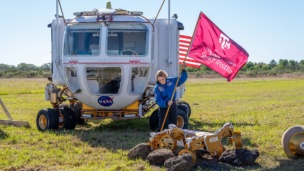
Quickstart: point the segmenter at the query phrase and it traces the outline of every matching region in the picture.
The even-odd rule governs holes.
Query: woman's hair
[[[156,73],[155,77],[156,81],[158,77],[163,77],[167,78],[168,76],[167,72],[163,70],[158,70]]]

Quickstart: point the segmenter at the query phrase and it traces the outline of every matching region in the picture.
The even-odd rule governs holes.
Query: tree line
[[[255,63],[257,62],[247,62],[242,68],[238,74],[244,77],[278,76],[285,74],[304,74],[304,60],[299,61],[291,60],[281,59],[277,61],[272,60],[268,63],[261,62]],[[12,65],[2,64],[1,62],[0,67],[0,78],[46,78],[51,75],[51,63],[46,63],[40,66],[36,66],[32,64],[21,63],[16,66]],[[196,68],[188,67],[186,69],[192,77],[206,77],[211,76],[209,77],[217,76],[218,74],[206,66],[202,65],[199,69]]]
[[[245,77],[270,77],[281,76],[285,74],[302,75],[304,74],[304,60],[299,61],[291,60],[281,59],[277,61],[271,60],[268,64],[263,62],[247,62],[241,69],[238,74],[238,76]],[[193,76],[196,77],[205,77],[218,75],[217,73],[207,67],[203,65],[198,69],[187,67],[187,71]]]
[[[1,62],[0,67],[0,78],[46,78],[49,76],[51,76],[51,63],[46,63],[40,66],[35,66],[37,65],[31,64],[21,63],[16,66],[12,65],[2,64]]]

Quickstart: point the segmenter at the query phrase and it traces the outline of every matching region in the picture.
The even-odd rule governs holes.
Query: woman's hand
[[[171,100],[166,103],[168,104],[166,105],[171,106],[173,102]]]

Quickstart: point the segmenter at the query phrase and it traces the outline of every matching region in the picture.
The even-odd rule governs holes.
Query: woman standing
[[[167,129],[169,124],[173,124],[176,125],[177,123],[177,107],[175,99],[176,97],[176,91],[175,93],[174,90],[178,77],[168,77],[168,75],[166,71],[162,70],[158,70],[155,76],[156,80],[156,85],[154,89],[155,100],[157,104],[159,107],[158,115],[159,119],[157,132],[161,131],[163,122],[168,108],[170,105],[170,107],[166,121],[163,129]],[[181,75],[177,85],[178,86],[182,85],[187,79],[188,75],[185,69],[182,69]],[[172,101],[171,99],[173,92],[174,92],[174,95]]]

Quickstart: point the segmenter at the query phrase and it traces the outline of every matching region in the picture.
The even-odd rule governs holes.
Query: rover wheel
[[[242,148],[242,144],[241,133],[237,131],[234,132],[235,141],[234,139],[235,147],[237,149],[241,149]]]
[[[224,146],[222,145],[221,144],[217,150],[216,149],[216,154],[212,155],[214,157],[219,158],[224,151],[226,150]]]
[[[186,102],[181,100],[180,102],[179,100],[179,105],[185,105],[183,106],[187,107],[187,113],[186,111],[187,114],[188,119],[189,118],[191,114],[191,108],[189,104],[189,103]]]
[[[149,119],[150,129],[154,131],[156,131],[158,127],[159,118],[158,117],[158,109],[156,109],[156,111],[155,109],[151,115],[150,115]]]
[[[187,115],[183,110],[179,109],[178,108],[177,115],[178,115],[177,118],[177,122],[176,126],[179,128],[186,129],[188,128],[188,119]]]
[[[82,108],[81,104],[76,104],[74,107],[74,112],[76,116],[76,123],[82,125],[86,123],[86,120],[80,117],[82,116],[81,113]]]
[[[282,137],[281,142],[281,144],[286,155],[291,158],[298,157],[303,157],[304,155],[304,127],[302,126],[293,126],[295,127],[291,127],[287,130],[285,132]]]
[[[160,139],[159,148],[163,148],[168,149],[174,151],[172,150],[176,149],[177,145],[177,141],[172,137],[171,136],[166,134],[167,135],[163,135]]]
[[[58,116],[56,111],[52,109],[43,109],[39,111],[36,118],[36,125],[39,131],[45,131],[50,129],[54,129],[58,128]]]
[[[58,110],[50,109],[51,108],[47,109],[51,123],[50,121],[50,129],[58,129],[59,123],[59,117],[58,117],[59,115]]]
[[[76,116],[73,110],[67,107],[62,108],[64,109],[60,109],[61,113],[61,118],[62,116],[64,117],[60,119],[60,123],[64,125],[62,126],[67,129],[74,129],[76,126]]]
[[[64,122],[65,124],[64,120],[64,116],[61,112],[59,115],[59,124],[58,128],[60,129],[64,128]]]
[[[180,151],[178,155],[181,156],[191,156],[192,158],[192,164],[194,165],[196,163],[197,159],[197,157],[195,153],[190,150],[186,149],[184,149]]]
[[[185,112],[187,117],[188,117],[188,107],[186,105],[182,104],[178,104],[177,107],[179,109]]]

